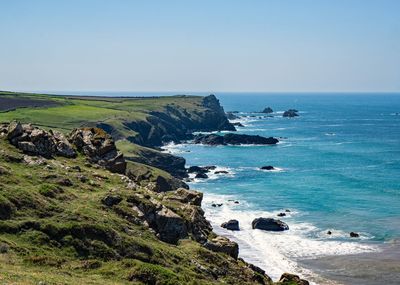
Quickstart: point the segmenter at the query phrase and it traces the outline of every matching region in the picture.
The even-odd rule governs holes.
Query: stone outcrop
[[[273,113],[273,109],[271,107],[267,107],[263,109],[264,110],[260,112],[263,113],[268,114]]]
[[[223,136],[214,134],[202,134],[195,136],[193,141],[195,144],[218,145],[240,145],[244,144],[255,145],[273,145],[278,143],[279,141],[278,139],[271,137],[264,137],[256,135],[252,135],[238,134],[228,133]]]
[[[114,142],[110,135],[101,129],[97,128],[80,128],[72,131],[69,137],[70,142],[81,152],[84,154],[91,163],[95,163],[106,168],[107,169],[112,172],[120,173],[124,174],[126,169],[126,162],[122,154],[123,153],[118,152]]]
[[[164,199],[166,200],[177,201],[183,203],[189,204],[190,205],[201,206],[202,201],[203,197],[203,193],[194,190],[190,190],[182,188],[180,188],[175,191],[171,191],[165,194]]]
[[[294,109],[290,109],[288,110],[283,113],[283,117],[294,117],[299,116],[298,114],[298,110]]]
[[[279,220],[271,218],[257,218],[253,220],[252,224],[252,228],[254,229],[258,229],[268,231],[280,231],[289,230],[289,228],[287,224]]]
[[[284,273],[281,277],[278,284],[284,284],[301,285],[308,285],[311,284],[307,281],[303,279],[302,279],[297,275],[292,274],[288,273]]]
[[[2,128],[2,133],[5,133],[7,138],[10,142],[12,144],[24,152],[31,155],[39,155],[48,158],[55,156],[61,156],[71,158],[76,156],[76,153],[72,146],[62,133],[50,130],[48,131],[34,127],[29,124],[22,124],[13,120],[6,128],[4,124]]]
[[[227,112],[226,115],[226,117],[230,120],[234,120],[239,119],[239,116],[236,115],[231,112]]]
[[[263,166],[259,169],[263,170],[267,170],[270,171],[276,169],[272,166],[268,165],[269,166]]]
[[[212,251],[217,252],[221,252],[227,254],[232,257],[236,259],[237,259],[239,251],[239,248],[237,243],[229,240],[230,239],[221,236],[217,236],[217,237],[212,239],[212,240],[207,241],[204,245],[204,247]]]
[[[226,228],[226,229],[234,231],[238,231],[240,230],[239,226],[239,222],[236,220],[229,220],[229,221],[222,223],[221,226],[222,228]]]

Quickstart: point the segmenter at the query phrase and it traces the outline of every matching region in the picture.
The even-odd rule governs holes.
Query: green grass
[[[84,158],[80,155],[75,159],[58,158],[46,161],[45,165],[39,164],[28,165],[23,162],[10,162],[9,157],[22,157],[21,153],[6,141],[0,138],[0,166],[2,170],[0,177],[0,203],[4,212],[4,205],[8,205],[8,215],[0,215],[0,284],[37,284],[41,281],[51,284],[217,284],[237,284],[237,279],[243,284],[251,284],[251,272],[240,262],[220,253],[215,253],[202,248],[200,244],[189,239],[181,240],[178,245],[172,245],[162,242],[144,224],[132,222],[128,217],[136,217],[126,199],[135,193],[141,193],[145,199],[155,199],[161,202],[163,196],[141,187],[136,190],[129,190],[120,176],[100,168],[87,166]],[[124,198],[119,205],[111,209],[101,204],[101,199],[109,193],[117,194]],[[222,275],[216,280],[210,272],[224,267],[230,274]],[[61,186],[58,181],[67,178],[72,181],[73,186]],[[149,166],[136,164],[136,171]],[[86,182],[80,181],[81,174],[87,178]],[[198,271],[197,264],[205,271]],[[178,208],[185,205],[173,204]],[[74,166],[80,166],[79,172]]]

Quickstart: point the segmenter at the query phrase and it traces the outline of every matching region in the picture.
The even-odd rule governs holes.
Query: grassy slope
[[[118,216],[117,211],[102,205],[100,200],[108,193],[116,193],[125,198],[129,197],[133,191],[145,194],[147,198],[161,199],[159,195],[142,188],[130,191],[119,175],[110,173],[105,170],[85,166],[84,158],[71,159],[59,158],[40,164],[27,165],[23,162],[10,162],[10,158],[19,158],[23,155],[3,139],[0,139],[0,208],[4,209],[11,206],[12,216],[5,219],[0,219],[0,284],[36,284],[43,280],[50,284],[143,284],[150,282],[145,280],[156,280],[160,284],[234,284],[238,280],[244,284],[249,272],[241,261],[237,261],[223,254],[214,253],[203,248],[197,243],[188,239],[182,241],[176,246],[159,241],[152,232],[143,225],[130,222],[125,216],[135,215],[125,199],[116,207],[125,214]],[[194,261],[209,270],[225,267],[230,271],[226,276],[216,280],[209,274],[197,270]],[[60,186],[58,180],[68,178],[72,181],[73,186]],[[81,182],[77,175],[85,175],[87,182]],[[136,281],[128,282],[131,276],[136,276]],[[73,166],[80,166],[81,172],[77,171]]]
[[[137,133],[123,125],[124,122],[140,121],[144,121],[150,111],[163,111],[163,108],[168,105],[178,105],[188,110],[195,110],[199,106],[202,97],[194,96],[171,96],[152,98],[117,98],[95,97],[60,96],[40,94],[19,93],[0,91],[0,97],[19,98],[25,98],[35,100],[51,100],[57,102],[62,105],[57,107],[21,108],[6,112],[0,112],[0,122],[8,122],[12,120],[17,120],[23,123],[30,123],[48,129],[55,129],[68,134],[73,128],[90,125],[95,125],[100,122],[108,124],[114,127],[122,137],[135,137]],[[140,155],[140,151],[141,147],[125,140],[118,142],[118,146],[127,158]],[[152,176],[161,175],[170,180],[169,174],[137,163],[131,163],[130,168],[137,167],[137,172],[142,173],[150,171]]]

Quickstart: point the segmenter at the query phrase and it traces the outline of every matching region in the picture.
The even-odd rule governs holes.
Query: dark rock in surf
[[[354,232],[350,232],[350,237],[355,238],[361,237],[360,236],[358,233]]]
[[[193,142],[197,144],[216,145],[240,145],[244,144],[253,145],[273,145],[278,143],[279,141],[278,139],[271,137],[264,137],[256,135],[252,135],[238,134],[229,133],[222,136],[214,134],[200,135],[195,136]]]
[[[268,107],[264,108],[264,110],[260,113],[263,113],[268,114],[273,113],[273,109],[269,107]]]
[[[279,220],[271,218],[257,218],[253,220],[252,224],[252,228],[254,229],[258,229],[268,231],[280,231],[289,230],[289,228],[287,224]]]
[[[261,167],[261,170],[266,170],[270,171],[276,169],[272,166],[268,165],[269,166],[265,166]]]
[[[277,216],[280,217],[284,217],[287,215],[284,213],[278,213]]]
[[[195,178],[206,179],[208,178],[208,175],[205,173],[197,173],[195,177]]]
[[[238,231],[240,230],[239,226],[239,222],[236,220],[230,220],[227,222],[225,222],[221,224],[222,229],[223,228],[227,228],[226,229],[234,231]]]
[[[288,110],[283,113],[283,117],[294,117],[299,116],[298,114],[298,110],[294,109],[290,109]]]

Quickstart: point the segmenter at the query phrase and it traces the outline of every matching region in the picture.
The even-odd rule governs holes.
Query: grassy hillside
[[[57,158],[48,160],[36,157],[25,156],[12,146],[4,138],[0,140],[0,284],[38,284],[41,280],[48,284],[223,284],[227,283],[234,284],[238,280],[248,285],[254,273],[242,261],[238,261],[222,253],[211,252],[190,239],[181,240],[176,246],[160,241],[152,230],[138,220],[136,212],[132,210],[132,195],[143,198],[143,203],[152,199],[167,204],[170,208],[184,206],[176,202],[165,202],[165,194],[158,194],[143,187],[131,190],[123,176],[111,173],[94,165],[88,165],[80,154],[76,159]],[[111,194],[122,197],[121,203],[110,208],[101,202],[104,197]],[[218,272],[223,268],[226,272]]]

